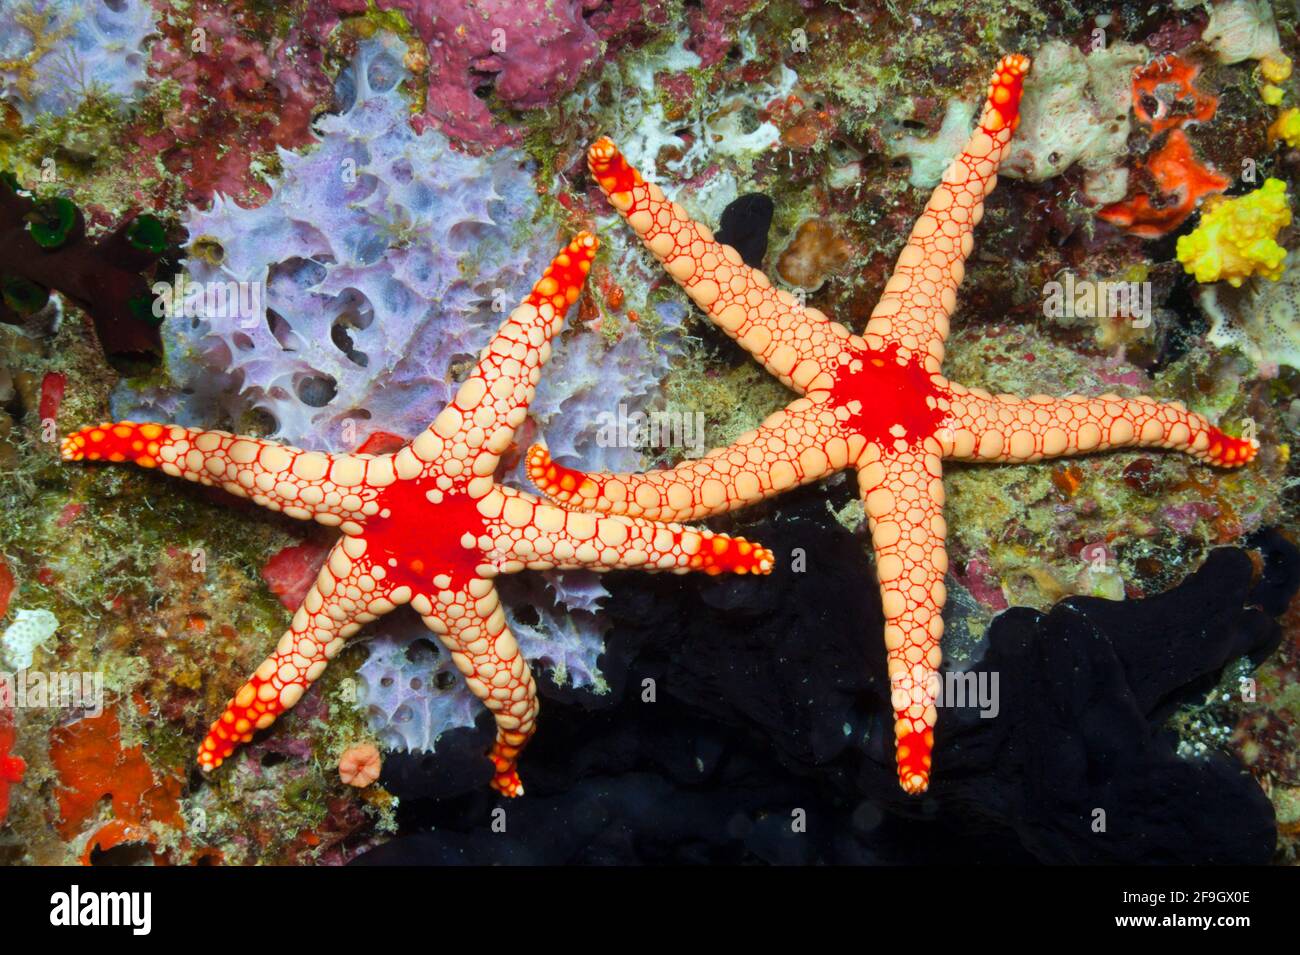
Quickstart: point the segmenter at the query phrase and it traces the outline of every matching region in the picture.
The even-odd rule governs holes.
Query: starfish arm
[[[745,540],[673,523],[659,523],[622,516],[602,516],[589,512],[568,510],[536,499],[531,494],[500,486],[479,505],[484,517],[484,538],[479,543],[484,555],[497,572],[511,573],[526,569],[590,569],[600,571],[635,568],[678,572],[701,571],[714,575],[726,572],[767,574],[772,570],[773,556],[768,549]]]
[[[232,698],[219,718],[213,723],[197,754],[200,768],[209,772],[222,764],[238,746],[251,740],[254,732],[269,727],[282,713],[294,707],[350,637],[363,625],[410,599],[410,588],[389,588],[381,581],[382,573],[371,566],[364,556],[365,540],[346,536],[336,544],[273,654],[265,660]]]
[[[864,446],[861,438],[842,437],[833,409],[803,397],[765,420],[758,428],[743,435],[728,447],[716,449],[699,459],[685,461],[674,467],[635,474],[584,473],[553,462],[544,446],[533,445],[526,460],[529,477],[545,496],[567,507],[662,521],[687,521],[724,513],[798,486],[824,478],[846,466]]]
[[[1201,415],[1188,411],[1179,403],[1161,403],[1147,397],[1121,398],[1113,394],[1097,397],[1071,396],[1060,399],[1037,395],[1025,398],[1009,395],[993,395],[952,385],[948,422],[944,437],[946,456],[954,460],[1016,462],[1075,455],[1126,447],[1158,447],[1182,451],[1213,465],[1237,468],[1253,459],[1259,443],[1226,435]]]
[[[733,248],[716,242],[709,228],[690,219],[680,206],[668,201],[657,185],[646,183],[608,138],[601,138],[588,151],[589,168],[604,193],[666,270],[713,322],[746,349],[772,374],[799,393],[830,387],[835,358],[850,333],[816,309],[803,307],[790,292],[776,289],[762,272],[748,266]]]
[[[501,454],[509,447],[515,431],[523,421],[550,352],[550,341],[560,329],[566,314],[579,295],[599,243],[585,231],[574,238],[552,261],[527,297],[509,316],[484,349],[477,364],[456,395],[424,433],[396,455],[399,476],[414,477],[442,458],[446,449],[452,452],[451,470],[444,471],[451,477],[470,476],[472,496],[480,497],[488,491]],[[449,462],[441,461],[444,470]]]
[[[63,438],[61,453],[64,460],[128,461],[145,468],[158,468],[168,475],[218,488],[298,519],[314,519],[329,526],[365,521],[367,503],[375,497],[374,477],[385,470],[391,475],[392,468],[388,456],[351,455],[306,451],[253,437],[162,424],[122,422],[84,428]]]
[[[936,711],[936,683],[942,656],[940,642],[944,627],[942,613],[946,600],[945,574],[947,569],[946,526],[943,516],[944,493],[938,443],[932,439],[921,446],[896,453],[869,446],[859,466],[859,481],[869,521],[885,621],[884,631],[895,723],[896,756],[900,785],[909,793],[924,792],[928,786]]]
[[[494,765],[493,788],[511,798],[524,793],[516,768],[518,756],[535,730],[539,706],[534,679],[515,639],[508,627],[495,587],[489,579],[475,577],[462,587],[440,591],[428,597],[430,612],[422,615],[425,623],[447,648],[470,689],[492,713],[497,729],[496,739],[489,755]],[[416,600],[422,608],[425,600]]]
[[[990,83],[987,100],[977,129],[962,153],[951,163],[918,220],[874,311],[863,335],[876,335],[927,355],[926,368],[933,372],[939,371],[958,289],[964,274],[964,263],[973,246],[973,230],[983,216],[983,200],[994,188],[998,166],[1006,153],[1018,120],[1019,101],[1030,62],[1024,55],[1014,54],[1002,58]]]

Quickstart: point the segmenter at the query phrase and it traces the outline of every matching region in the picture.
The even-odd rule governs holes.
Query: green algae
[[[704,415],[706,448],[723,447],[757,426],[769,415],[781,409],[790,400],[788,391],[757,365],[749,362],[729,366],[718,372],[707,371],[705,351],[697,349],[687,353],[664,382],[664,409],[671,414],[692,415],[701,411]],[[696,449],[663,448],[659,451],[650,466],[674,463],[686,452],[695,457]]]
[[[40,121],[22,127],[16,134],[11,130],[0,134],[0,167],[13,168],[24,185],[43,197],[68,192],[78,205],[92,204],[120,211],[131,206],[130,196],[134,187],[127,177],[115,173],[124,165],[126,133],[132,114],[123,101],[109,94],[91,93],[73,110],[62,116],[45,115]]]

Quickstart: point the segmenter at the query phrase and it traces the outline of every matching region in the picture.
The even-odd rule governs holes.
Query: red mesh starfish
[[[1011,54],[999,63],[977,131],[950,167],[919,218],[862,336],[854,334],[774,285],[640,176],[605,138],[589,151],[589,167],[603,191],[665,268],[712,320],[800,397],[730,445],[670,469],[637,474],[585,474],[554,464],[540,445],[528,452],[529,476],[545,494],[569,507],[661,520],[687,520],[723,513],[852,467],[857,471],[871,530],[882,597],[900,784],[913,794],[928,788],[947,571],[942,460],[1023,462],[1121,447],[1146,446],[1180,449],[1213,464],[1241,466],[1255,456],[1255,444],[1229,437],[1180,405],[1106,394],[1098,398],[994,395],[947,380],[941,373],[944,344],[975,228],[1015,128],[1028,58]]]
[[[453,400],[421,435],[392,455],[334,454],[305,451],[254,438],[160,424],[117,423],[87,428],[63,439],[64,459],[126,461],[228,491],[294,517],[339,527],[343,533],[275,651],[234,696],[201,745],[197,759],[204,770],[211,770],[296,703],[360,626],[408,602],[447,647],[470,688],[494,715],[498,733],[490,755],[495,767],[494,788],[510,797],[523,793],[515,762],[535,728],[538,704],[534,680],[506,623],[492,578],[528,569],[571,568],[768,573],[772,554],[762,547],[706,531],[622,516],[604,517],[562,509],[494,480],[499,461],[525,417],[551,344],[587,275],[598,243],[584,232],[556,257],[528,297],[506,320]]]

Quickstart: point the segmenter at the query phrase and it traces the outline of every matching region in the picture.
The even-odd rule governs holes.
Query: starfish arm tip
[[[928,728],[921,731],[909,730],[898,738],[896,744],[896,758],[900,787],[909,794],[918,795],[927,791],[929,784],[930,771],[932,762],[933,730]]]
[[[1233,469],[1244,467],[1255,459],[1260,449],[1260,442],[1255,438],[1237,438],[1227,434],[1212,425],[1209,430],[1209,445],[1200,456],[1208,463],[1215,466]]]
[[[1007,127],[1013,132],[1018,127],[1020,102],[1022,97],[1024,80],[1030,69],[1031,61],[1025,54],[1013,53],[1003,57],[1000,61],[989,86],[986,109],[982,124],[987,131],[996,133]]]
[[[703,571],[711,576],[726,573],[767,575],[771,573],[775,561],[773,552],[764,546],[750,542],[744,538],[717,534],[704,537],[699,549],[691,559],[691,568]]]
[[[593,142],[588,150],[588,167],[600,187],[619,211],[625,211],[630,202],[630,191],[644,181],[640,173],[628,163],[612,140],[605,135]]]
[[[508,798],[517,798],[524,795],[524,787],[516,771],[512,769],[509,772],[495,776],[490,785],[498,793]]]
[[[528,478],[542,495],[556,503],[567,506],[572,504],[586,508],[596,504],[600,494],[600,486],[596,480],[580,471],[555,463],[544,445],[535,444],[528,451],[525,468]]]

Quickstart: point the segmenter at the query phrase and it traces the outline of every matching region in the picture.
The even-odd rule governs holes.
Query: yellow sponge
[[[1270,126],[1268,131],[1271,142],[1278,140],[1284,140],[1290,148],[1300,147],[1300,109],[1293,107],[1282,111]]]
[[[1282,275],[1287,251],[1275,242],[1276,233],[1292,219],[1285,183],[1270,177],[1259,190],[1237,198],[1219,198],[1208,200],[1203,207],[1200,224],[1193,232],[1178,239],[1176,253],[1185,270],[1202,283],[1225,280],[1237,288],[1247,276],[1258,274],[1275,281]]]

